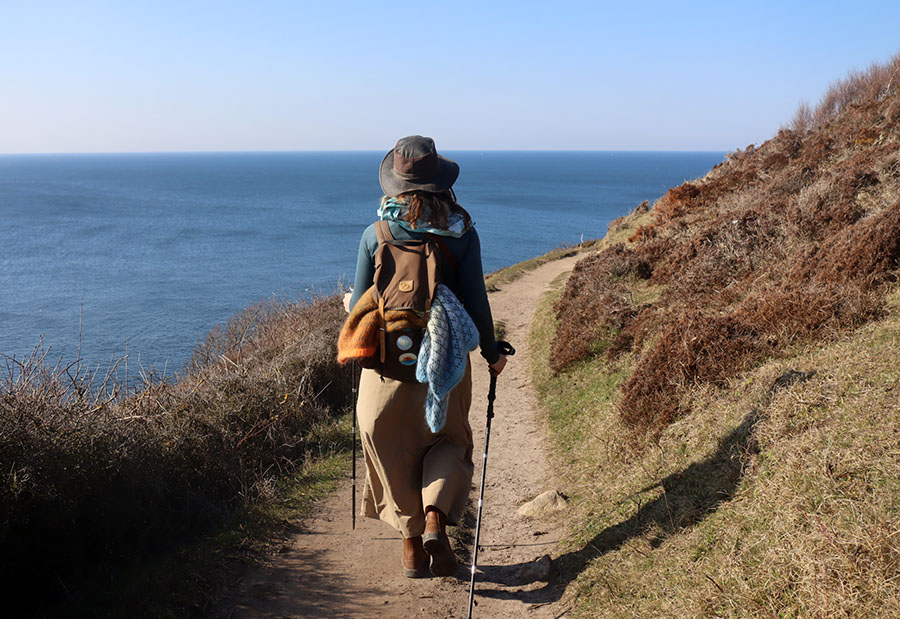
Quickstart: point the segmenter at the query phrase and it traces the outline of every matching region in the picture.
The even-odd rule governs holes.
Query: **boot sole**
[[[408,568],[404,566],[401,566],[403,575],[407,578],[427,578],[431,576],[428,568]]]
[[[459,564],[455,556],[449,546],[449,542],[445,537],[438,533],[423,534],[423,545],[427,554],[431,555],[431,573],[435,576],[443,577],[455,575],[459,568]]]

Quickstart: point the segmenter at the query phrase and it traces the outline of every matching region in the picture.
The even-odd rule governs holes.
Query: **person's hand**
[[[489,364],[489,368],[491,373],[496,376],[500,374],[503,370],[507,362],[507,356],[502,354],[501,353],[499,358],[494,364]]]
[[[345,312],[349,314],[351,309],[350,307],[350,303],[352,296],[352,292],[346,292],[343,298],[343,303]]]

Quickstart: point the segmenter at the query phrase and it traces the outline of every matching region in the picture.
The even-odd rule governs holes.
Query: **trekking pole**
[[[355,530],[356,514],[356,504],[357,452],[357,440],[356,436],[357,412],[358,376],[355,363],[351,364],[351,380],[353,404],[352,433],[352,477],[351,500],[351,509],[352,529]]]
[[[497,375],[491,370],[488,398],[488,404],[481,480],[473,554],[471,569],[467,619],[471,619],[474,600],[475,579],[479,542],[486,473],[486,467],[490,436],[491,422],[494,415],[493,410],[494,401],[496,397],[496,389]],[[511,356],[515,355],[515,349],[507,342],[498,340],[498,347],[501,353],[506,356]]]

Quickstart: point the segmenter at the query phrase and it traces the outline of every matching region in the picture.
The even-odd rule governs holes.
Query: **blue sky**
[[[801,100],[816,101],[831,81],[900,52],[900,2],[616,2],[301,2],[15,2],[0,0],[0,152],[68,152],[367,149],[388,150],[399,136],[416,133],[434,136],[440,149],[730,150],[766,140],[790,119]]]

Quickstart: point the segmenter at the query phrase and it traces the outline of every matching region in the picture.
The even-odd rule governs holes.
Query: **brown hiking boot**
[[[429,576],[428,565],[428,558],[424,550],[422,536],[415,536],[417,537],[403,539],[402,571],[404,576],[408,578],[423,578]]]
[[[425,531],[422,537],[425,551],[431,556],[431,573],[436,576],[454,576],[458,569],[458,562],[451,548],[446,532],[446,516],[439,510],[430,506],[426,512],[426,522]]]

